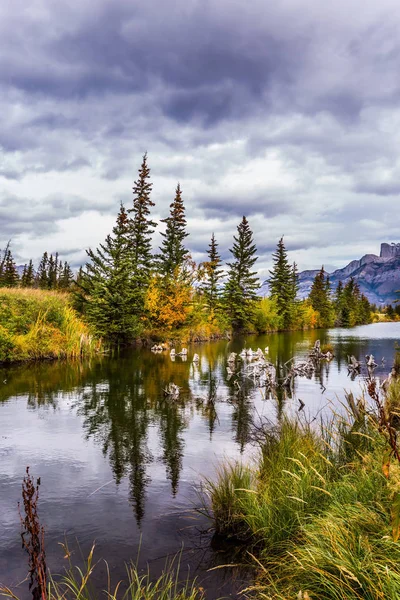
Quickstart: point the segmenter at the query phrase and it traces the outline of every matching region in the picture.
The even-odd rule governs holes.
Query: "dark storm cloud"
[[[241,21],[241,9],[231,7],[232,19],[226,19],[226,13],[218,14],[209,3],[188,3],[187,10],[182,10],[178,2],[175,10],[158,2],[150,2],[147,6],[129,5],[123,2],[100,2],[91,6],[90,12],[67,16],[66,31],[63,32],[63,23],[59,23],[60,35],[56,37],[40,29],[40,22],[33,23],[28,15],[20,19],[17,34],[4,31],[4,45],[8,41],[11,47],[1,62],[0,82],[32,95],[59,98],[82,98],[89,95],[126,94],[149,90],[156,80],[162,83],[163,91],[160,104],[167,115],[180,122],[200,117],[210,124],[233,115],[245,114],[252,109],[252,100],[257,99],[265,104],[267,96],[262,97],[266,89],[291,82],[297,70],[297,61],[309,42],[300,36],[289,40],[280,39],[279,33],[256,28],[257,16],[244,27]],[[57,11],[49,6],[53,19],[57,19]],[[32,30],[41,34],[34,43]],[[68,20],[73,21],[72,32],[68,26]],[[64,126],[60,117],[53,120]],[[28,43],[23,38],[27,32]]]
[[[261,196],[258,192],[251,192],[238,197],[225,195],[216,196],[211,194],[206,197],[196,197],[196,205],[203,209],[206,218],[212,218],[219,217],[222,219],[233,216],[240,217],[244,215],[248,217],[262,213],[267,218],[275,217],[286,213],[290,208],[290,204],[286,198],[276,199],[276,196],[281,194],[270,190]]]
[[[111,226],[121,197],[127,205],[142,155],[147,149],[152,173],[157,216],[166,216],[178,179],[182,184],[191,231],[188,243],[199,259],[207,246],[210,230],[216,230],[225,257],[241,214],[249,215],[262,256],[269,254],[282,233],[291,252],[318,265],[325,245],[335,247],[328,259],[347,260],[347,256],[362,251],[359,240],[373,244],[399,230],[398,216],[389,218],[390,202],[397,202],[400,191],[397,157],[400,140],[400,77],[398,70],[400,55],[400,6],[396,0],[339,0],[331,4],[310,0],[306,6],[299,0],[279,2],[225,0],[215,3],[205,0],[131,2],[127,0],[69,1],[18,0],[0,5],[0,180],[3,186],[0,204],[0,237],[51,234],[57,222],[59,247],[75,246],[65,222],[80,218],[82,246],[99,243],[97,227]],[[111,217],[95,223],[83,217],[89,211]],[[265,269],[269,259],[260,258],[259,267]],[[375,210],[378,197],[381,210]]]

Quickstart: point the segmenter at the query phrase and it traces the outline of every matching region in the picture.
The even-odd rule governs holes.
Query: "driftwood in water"
[[[378,366],[374,359],[374,357],[371,353],[371,355],[366,355],[365,358],[366,363],[369,370],[372,370]]]
[[[179,397],[180,391],[180,387],[177,385],[173,383],[169,383],[164,390],[164,395],[169,397],[170,399],[177,400]]]
[[[313,347],[309,354],[309,357],[314,360],[328,360],[328,361],[332,360],[333,356],[333,354],[328,350],[326,353],[322,352],[321,347],[321,343],[319,339],[317,339]]]
[[[228,360],[227,359],[228,364],[234,364],[236,362],[237,354],[233,352],[232,351],[229,355]]]
[[[351,370],[358,370],[361,368],[361,364],[360,363],[354,356],[355,355],[350,355],[352,356],[348,356],[348,368]]]

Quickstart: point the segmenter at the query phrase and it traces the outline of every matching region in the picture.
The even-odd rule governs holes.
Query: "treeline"
[[[283,238],[279,240],[273,259],[269,280],[270,296],[262,299],[258,295],[260,284],[255,266],[258,256],[252,231],[245,215],[240,222],[230,250],[230,260],[224,265],[220,255],[216,238],[212,233],[207,252],[207,261],[196,266],[185,243],[188,233],[182,191],[178,183],[168,216],[161,221],[165,226],[159,251],[152,253],[152,237],[157,225],[151,217],[151,211],[154,206],[151,196],[152,184],[145,154],[134,186],[132,205],[127,209],[121,204],[113,231],[97,249],[87,251],[89,261],[80,272],[74,295],[76,306],[101,335],[112,341],[124,343],[142,334],[161,333],[182,330],[192,339],[203,339],[229,331],[267,331],[365,323],[370,321],[371,313],[368,301],[360,292],[356,284],[351,282],[338,291],[340,298],[333,295],[323,269],[314,282],[312,296],[306,300],[298,300],[299,287],[297,265],[289,262]],[[322,283],[323,293],[318,292]]]
[[[371,322],[371,315],[372,307],[365,295],[361,294],[360,289],[356,282],[352,277],[345,285],[339,280],[336,290],[332,293],[329,277],[322,266],[320,271],[316,276],[313,282],[309,297],[309,302],[318,315],[316,326],[326,328],[334,326],[351,327]]]
[[[44,252],[36,271],[31,260],[25,265],[20,276],[10,248],[10,243],[8,243],[0,258],[0,287],[15,288],[13,287],[32,288],[36,288],[48,290],[70,290],[74,280],[74,275],[70,266],[67,261],[61,261],[57,252],[55,255]]]
[[[74,282],[69,264],[60,262],[57,256],[44,254],[36,273],[30,261],[19,279],[9,248],[4,254],[0,272],[0,286],[34,286],[44,289],[72,289],[75,307],[100,336],[112,343],[125,344],[140,336],[163,336],[176,332],[182,339],[209,339],[229,331],[261,332],[331,326],[335,324],[345,326],[369,322],[371,313],[368,301],[361,293],[353,281],[333,294],[323,268],[315,279],[310,299],[298,300],[299,287],[297,265],[289,262],[283,238],[279,240],[273,259],[273,267],[269,274],[269,296],[262,298],[258,295],[260,283],[255,267],[258,258],[253,233],[245,216],[240,221],[230,249],[230,260],[223,264],[215,234],[211,235],[206,261],[196,265],[192,259],[186,241],[188,236],[186,215],[181,186],[177,185],[168,216],[161,220],[163,226],[161,247],[154,254],[152,239],[157,225],[151,214],[154,207],[150,171],[145,153],[133,189],[132,204],[127,208],[121,204],[113,230],[98,248],[87,250],[88,262],[80,269]]]

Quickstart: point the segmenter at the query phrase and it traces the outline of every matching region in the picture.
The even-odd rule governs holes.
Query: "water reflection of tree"
[[[140,373],[136,370],[120,369],[120,361],[108,363],[108,367],[98,372],[99,377],[88,386],[77,403],[78,414],[83,416],[83,426],[88,438],[92,436],[102,444],[104,454],[108,454],[111,466],[117,483],[121,481],[124,476],[128,475],[130,486],[130,497],[139,523],[144,514],[145,490],[150,480],[146,472],[146,467],[153,459],[147,444],[147,433],[151,419],[146,398],[143,392]]]
[[[32,363],[28,366],[18,365],[0,368],[0,402],[6,402],[10,397],[19,396],[27,396],[28,408],[36,409],[40,407],[49,407],[56,408],[58,398],[61,392],[64,396],[70,392],[76,394],[83,386],[91,367],[91,361],[71,361],[67,362],[44,362]]]
[[[159,407],[158,411],[160,424],[160,436],[162,441],[163,451],[163,459],[166,466],[167,477],[171,482],[173,496],[178,492],[179,477],[182,467],[182,460],[184,452],[184,443],[182,437],[182,433],[187,425],[184,419],[183,412],[183,408],[175,402],[170,402],[167,398],[159,403]]]

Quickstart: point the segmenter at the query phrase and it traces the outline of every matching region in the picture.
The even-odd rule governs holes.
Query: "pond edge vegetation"
[[[332,600],[394,600],[400,597],[400,452],[397,437],[400,421],[400,358],[398,354],[390,379],[381,387],[371,372],[367,381],[366,395],[355,401],[351,394],[341,412],[332,412],[331,420],[316,424],[285,416],[277,425],[265,423],[254,433],[259,449],[259,458],[253,466],[237,462],[222,464],[217,479],[206,481],[205,488],[208,500],[202,510],[213,520],[217,537],[238,545],[240,557],[254,567],[257,573],[255,585],[247,590],[245,595],[273,600],[305,599]]]

